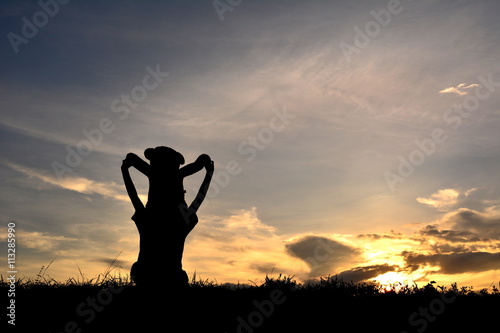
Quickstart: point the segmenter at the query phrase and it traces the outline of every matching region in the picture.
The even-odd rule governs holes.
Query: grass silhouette
[[[381,330],[388,332],[461,332],[485,330],[495,324],[500,304],[500,293],[496,286],[476,292],[472,287],[440,286],[433,282],[420,287],[416,285],[395,285],[389,288],[372,283],[356,283],[340,280],[336,276],[322,278],[316,283],[300,284],[291,276],[265,277],[263,283],[221,284],[214,280],[202,279],[194,273],[189,282],[190,288],[180,292],[162,284],[161,273],[156,285],[146,289],[136,287],[127,275],[122,276],[110,269],[94,278],[88,279],[80,272],[80,277],[61,282],[46,276],[43,266],[36,278],[23,278],[16,281],[16,326],[21,329],[42,332],[102,332],[137,331],[226,332],[295,332],[301,327],[300,331],[332,331],[366,332]],[[1,276],[0,281],[0,293],[6,294],[10,284]]]

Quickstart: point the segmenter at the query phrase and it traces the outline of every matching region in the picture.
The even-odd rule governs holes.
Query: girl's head
[[[171,168],[176,168],[178,169],[181,165],[185,163],[183,155],[171,148],[163,146],[159,146],[155,148],[149,148],[144,151],[144,155],[150,162],[152,166],[157,166]]]

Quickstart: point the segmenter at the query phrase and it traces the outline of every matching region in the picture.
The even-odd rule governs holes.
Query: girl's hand
[[[129,160],[125,159],[122,161],[122,165],[121,166],[122,170],[125,170],[131,167],[131,164]]]
[[[206,166],[211,161],[210,157],[206,154],[202,154],[197,158],[196,163],[200,163],[201,165]]]
[[[210,173],[214,171],[214,161],[210,160],[209,162],[205,164],[205,168],[208,173]]]

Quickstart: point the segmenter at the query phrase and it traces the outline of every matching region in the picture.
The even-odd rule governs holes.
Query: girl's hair
[[[165,162],[170,162],[181,165],[185,164],[185,160],[182,154],[178,152],[171,148],[163,146],[159,146],[155,148],[149,148],[144,151],[144,154],[147,159],[152,162],[156,161]]]

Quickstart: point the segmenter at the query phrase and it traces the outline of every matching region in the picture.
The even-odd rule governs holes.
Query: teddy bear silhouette
[[[129,153],[123,161],[121,169],[126,189],[135,210],[132,219],[135,223],[140,235],[140,247],[137,261],[132,266],[130,275],[137,285],[145,287],[150,286],[161,277],[162,283],[174,287],[188,287],[188,278],[186,273],[182,268],[182,258],[185,240],[190,231],[195,227],[198,222],[197,212],[207,193],[214,169],[214,165],[209,156],[205,154],[200,155],[195,161],[181,168],[185,161],[183,155],[169,147],[160,146],[146,149],[144,155],[150,162],[149,164],[134,153]],[[183,179],[199,171],[206,168],[206,175],[193,202],[188,206],[184,197]],[[134,167],[149,178],[148,200],[145,206],[140,199],[131,178],[129,171],[129,167]]]

